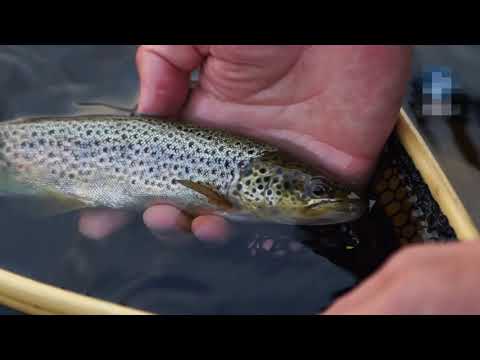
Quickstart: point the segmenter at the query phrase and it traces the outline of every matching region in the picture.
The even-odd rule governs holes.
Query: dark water
[[[329,258],[317,254],[296,241],[317,236],[294,227],[244,228],[236,232],[234,237],[225,247],[211,248],[196,242],[187,246],[172,246],[152,237],[139,221],[103,241],[93,241],[78,235],[75,214],[35,221],[12,213],[0,203],[0,267],[61,287],[107,300],[159,313],[222,314],[306,314],[321,311],[341,292],[355,285],[357,277],[347,269],[334,264]],[[72,103],[78,101],[100,101],[131,107],[136,103],[138,80],[134,62],[135,46],[31,46],[0,46],[0,121],[22,116],[72,114],[80,112]],[[342,256],[347,250],[342,248],[336,252]],[[5,309],[0,313],[12,313]]]

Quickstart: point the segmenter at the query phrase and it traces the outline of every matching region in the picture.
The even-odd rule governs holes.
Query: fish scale
[[[176,181],[186,179],[197,182],[212,184],[222,195],[226,196],[230,185],[237,175],[238,164],[271,149],[269,146],[233,137],[217,130],[203,129],[183,123],[163,122],[153,118],[122,116],[86,116],[76,118],[74,124],[70,118],[59,119],[39,118],[34,121],[15,121],[1,124],[0,131],[4,169],[16,174],[17,179],[22,182],[48,185],[66,194],[80,198],[90,205],[123,208],[138,207],[138,198],[171,200],[177,205],[180,198],[196,198],[182,202],[200,201],[203,208],[211,206],[191,190],[189,196],[185,196],[186,189]]]
[[[363,200],[351,191],[322,177],[323,186],[315,193],[310,187],[318,185],[319,174],[297,161],[292,161],[275,147],[220,130],[204,128],[185,122],[141,116],[95,115],[84,115],[71,117],[21,119],[0,123],[0,192],[17,193],[73,200],[78,207],[105,207],[119,209],[142,210],[156,203],[172,204],[191,214],[214,213],[235,219],[264,220],[285,223],[324,222],[334,223],[352,220],[360,216],[366,207]],[[265,181],[265,173],[275,171],[274,182]]]

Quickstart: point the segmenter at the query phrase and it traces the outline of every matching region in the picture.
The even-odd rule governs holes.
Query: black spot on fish
[[[47,133],[50,135],[51,135],[55,134],[55,130],[51,130]],[[15,131],[14,134],[15,136]],[[88,132],[87,133],[88,135]]]
[[[267,190],[267,195],[272,195],[272,190],[268,189],[270,190]]]
[[[87,130],[86,135],[87,133],[87,137],[88,136],[92,134],[92,130]]]
[[[190,148],[194,146],[194,141],[193,143],[192,141],[188,143],[188,145]]]
[[[240,184],[238,184],[237,187],[238,190],[241,190],[242,189],[242,185]]]

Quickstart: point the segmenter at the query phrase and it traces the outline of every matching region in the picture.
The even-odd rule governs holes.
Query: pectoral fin
[[[195,182],[188,180],[177,180],[177,182],[188,188],[201,194],[205,196],[211,204],[215,205],[223,209],[227,210],[233,207],[231,203],[224,196],[220,194],[212,187],[206,184],[202,183]]]

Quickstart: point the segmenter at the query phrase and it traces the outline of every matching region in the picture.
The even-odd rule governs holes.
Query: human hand
[[[359,182],[366,181],[386,140],[395,125],[410,71],[410,48],[398,46],[191,46],[145,45],[138,49],[137,61],[141,82],[138,112],[159,115],[179,115],[202,124],[229,129],[238,133],[271,142],[309,162],[322,166],[345,180]],[[143,217],[146,225],[156,234],[174,229],[191,230],[198,238],[209,241],[218,241],[226,238],[228,227],[224,219],[214,216],[203,216],[192,219],[175,208],[168,206],[155,206],[146,210]],[[89,210],[80,217],[80,231],[89,237],[98,238],[104,237],[129,221],[126,213],[100,210]],[[186,104],[191,71],[201,66],[200,85],[194,90]]]
[[[340,298],[324,313],[325,315],[396,314],[410,314],[414,315],[429,314],[480,314],[480,291],[478,287],[478,280],[480,276],[480,242],[472,242],[409,246],[401,250],[387,261],[384,266],[356,288]]]

